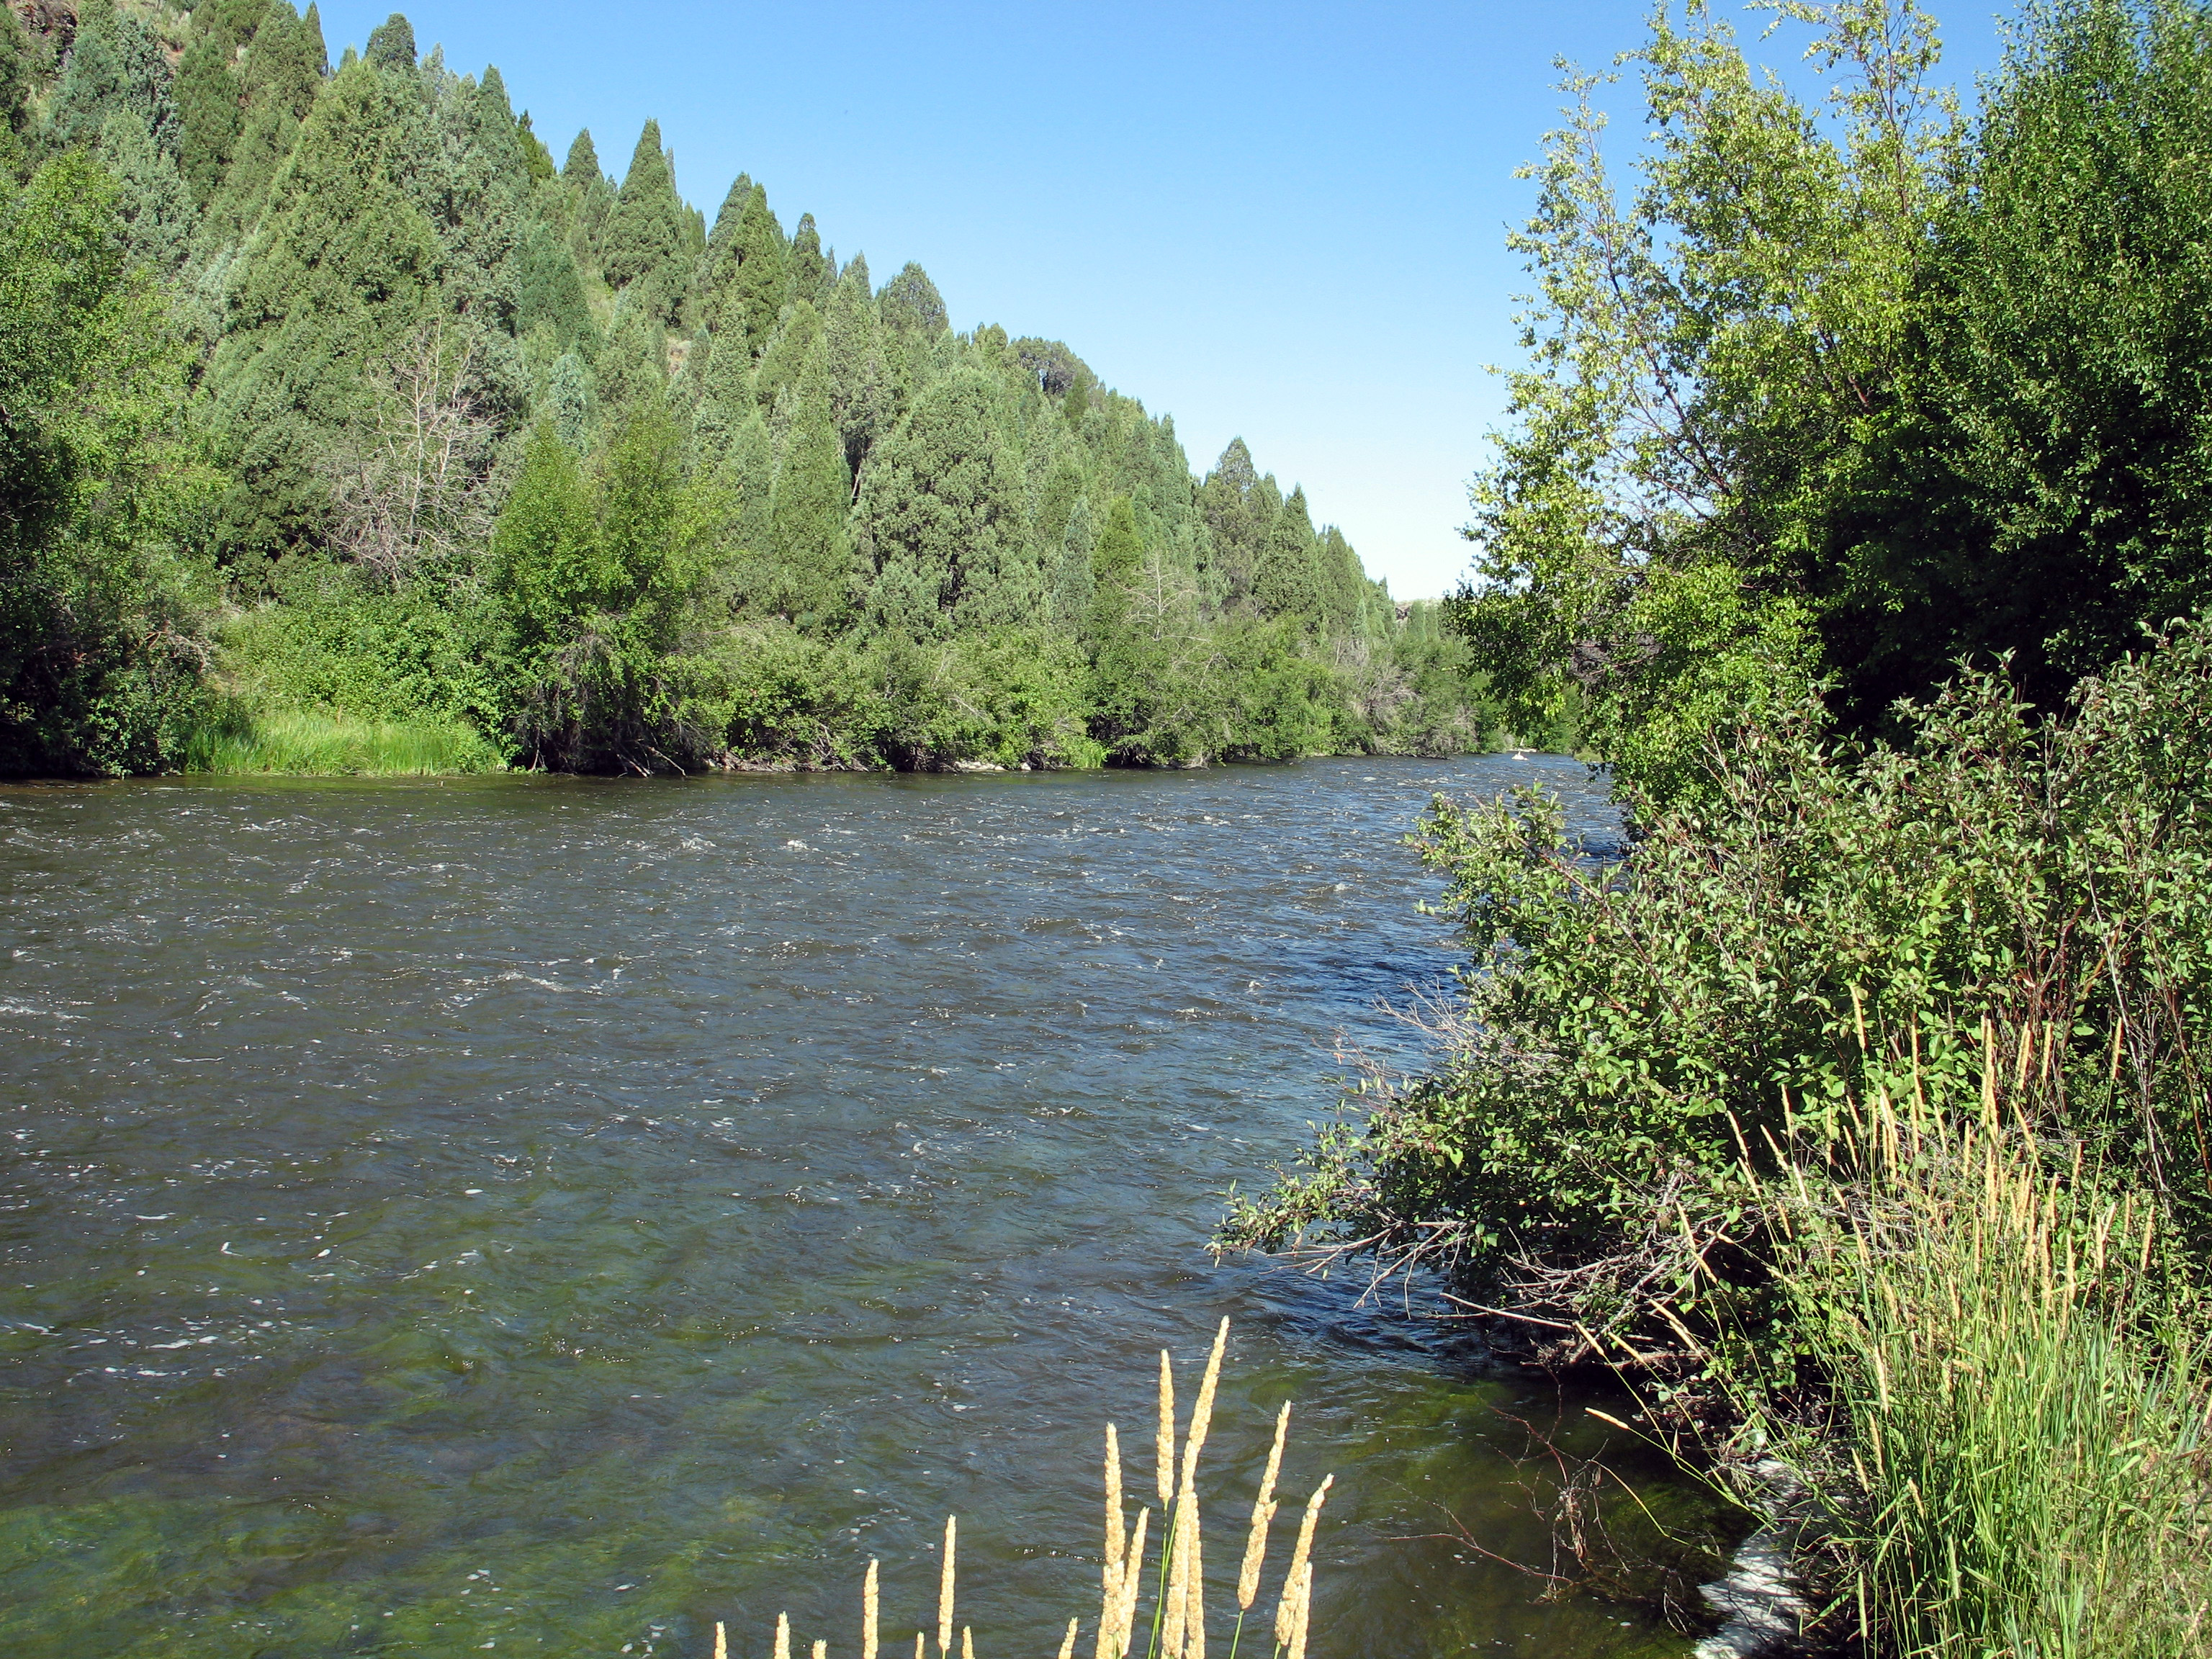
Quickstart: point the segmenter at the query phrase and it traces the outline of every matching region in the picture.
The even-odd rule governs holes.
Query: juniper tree
[[[896,330],[929,338],[945,332],[950,329],[947,309],[938,289],[920,264],[910,261],[885,285],[878,300],[884,322]]]
[[[822,320],[813,304],[802,300],[788,307],[761,355],[754,375],[755,398],[765,408],[773,409],[778,394],[796,383],[809,360],[821,343]]]
[[[412,26],[404,15],[395,12],[369,34],[364,53],[367,62],[380,68],[410,71],[417,66],[417,54]]]
[[[179,143],[178,118],[172,94],[172,75],[161,43],[138,16],[101,6],[88,8],[52,100],[48,128],[50,143],[59,147],[95,143],[110,117],[126,111],[143,123],[157,148],[173,154]]]
[[[97,154],[116,183],[118,228],[127,258],[159,276],[172,276],[183,264],[198,214],[174,158],[158,148],[137,113],[126,108],[110,116],[100,134]]]
[[[1048,605],[1042,572],[1024,532],[1017,474],[1000,430],[1000,386],[980,372],[959,371],[929,388],[899,428],[878,445],[863,480],[856,514],[866,559],[877,586],[898,597],[902,626],[937,635],[950,629],[1034,623],[1043,619]]]
[[[757,185],[749,195],[740,216],[736,239],[739,264],[731,283],[732,290],[741,298],[745,341],[755,354],[763,349],[781,312],[788,290],[787,245],[780,227],[769,208],[765,190]]]
[[[793,234],[789,270],[789,296],[793,301],[805,301],[818,307],[825,302],[836,275],[823,254],[818,232],[811,212],[802,215]]]
[[[881,322],[873,301],[865,256],[856,256],[833,286],[823,321],[830,399],[849,468],[858,477],[878,437],[894,425],[899,413],[896,381],[884,352]]]
[[[1255,608],[1264,618],[1288,618],[1310,632],[1320,632],[1326,623],[1322,595],[1316,567],[1316,538],[1302,486],[1297,487],[1275,517],[1261,550],[1252,589]]]
[[[801,371],[794,385],[784,393],[783,435],[771,494],[770,536],[776,556],[777,593],[775,608],[804,628],[827,631],[843,621],[854,570],[848,522],[852,500],[851,477],[830,410],[824,344],[817,331],[812,337]]]
[[[683,211],[657,120],[648,120],[641,131],[609,221],[601,252],[601,265],[608,282],[617,289],[636,285],[642,302],[663,322],[673,320],[685,288]]]
[[[229,325],[206,371],[212,423],[234,477],[219,536],[231,548],[276,551],[314,535],[327,507],[312,466],[330,431],[349,419],[363,404],[360,367],[388,353],[434,316],[443,253],[435,228],[413,198],[412,181],[434,160],[435,140],[415,79],[383,73],[365,61],[332,82],[309,113],[264,234],[258,237],[234,300]]]

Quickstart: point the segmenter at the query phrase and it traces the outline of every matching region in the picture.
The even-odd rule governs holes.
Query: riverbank
[[[1751,723],[1712,752],[1706,787],[1671,806],[1639,809],[1633,847],[1595,844],[1540,795],[1435,805],[1420,836],[1474,964],[1438,1018],[1442,1046],[1431,1070],[1359,1100],[1366,1117],[1314,1145],[1303,1168],[1231,1216],[1228,1243],[1372,1252],[1389,1268],[1441,1267],[1492,1318],[1499,1338],[1552,1364],[1615,1368],[1689,1463],[1730,1475],[1782,1460],[1802,1504],[1777,1506],[1765,1477],[1743,1481],[1743,1502],[1796,1536],[1820,1639],[1911,1658],[1967,1651],[2173,1657],[2212,1652],[2212,1474],[2205,1261],[2212,1249],[2212,1158],[2203,1124],[2212,905],[2212,645],[2194,628],[2082,687],[2067,719],[2042,722],[1995,676],[1972,674],[1905,720],[1897,747],[1864,750],[1831,737],[1817,705]]]

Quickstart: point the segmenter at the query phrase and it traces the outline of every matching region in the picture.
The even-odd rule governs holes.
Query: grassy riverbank
[[[309,775],[337,776],[461,775],[505,769],[497,750],[472,727],[460,721],[368,721],[335,714],[281,712],[258,714],[232,710],[197,727],[186,741],[182,757],[182,771],[222,775]]]

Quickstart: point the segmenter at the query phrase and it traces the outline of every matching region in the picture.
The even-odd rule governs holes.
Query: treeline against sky
[[[862,256],[842,262],[807,214],[786,229],[762,185],[741,174],[710,221],[678,192],[674,159],[649,121],[618,173],[581,132],[557,161],[493,70],[456,76],[397,14],[331,67],[317,15],[278,0],[207,0],[187,14],[153,4],[88,5],[73,28],[0,21],[0,118],[6,127],[4,331],[36,346],[7,368],[9,539],[0,659],[0,769],[106,773],[173,767],[280,714],[465,730],[482,757],[568,769],[665,770],[732,763],[886,765],[1165,763],[1382,749],[1443,753],[1482,746],[1483,715],[1460,642],[1430,607],[1395,605],[1345,539],[1232,442],[1200,481],[1169,421],[1109,388],[1062,343],[953,330],[937,287],[911,263],[878,284]]]

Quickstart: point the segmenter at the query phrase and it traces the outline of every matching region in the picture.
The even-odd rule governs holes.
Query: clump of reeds
[[[1160,1355],[1155,1484],[1164,1522],[1156,1555],[1147,1555],[1152,1509],[1140,1505],[1133,1522],[1127,1517],[1118,1430],[1111,1422],[1105,1429],[1103,1551],[1099,1612],[1094,1631],[1093,1659],[1126,1659],[1132,1652],[1147,1587],[1152,1590],[1146,1659],[1206,1659],[1207,1620],[1203,1560],[1203,1528],[1197,1482],[1199,1459],[1208,1437],[1229,1328],[1224,1317],[1216,1334],[1188,1422],[1178,1437],[1172,1360],[1164,1349]],[[1273,1659],[1305,1659],[1311,1620],[1315,1533],[1334,1477],[1326,1476],[1308,1501],[1279,1593],[1273,1623]],[[1236,1659],[1247,1616],[1259,1599],[1291,1408],[1286,1402],[1276,1418],[1272,1449],[1253,1504],[1236,1593],[1237,1611],[1228,1659]],[[951,1659],[954,1631],[957,1519],[948,1516],[943,1540],[935,1630],[935,1659]],[[878,1659],[880,1628],[879,1563],[871,1559],[863,1582],[859,1659]],[[778,1613],[773,1659],[792,1659],[788,1614]],[[1082,1621],[1070,1617],[1059,1646],[1058,1659],[1073,1659]],[[727,1626],[716,1623],[714,1659],[729,1659]],[[916,1631],[914,1659],[931,1659],[929,1630]],[[959,1629],[959,1659],[975,1659],[972,1629]],[[827,1643],[815,1641],[812,1659],[827,1659]]]
[[[2031,1115],[2006,1109],[1993,1036],[1984,1032],[1988,1058],[1980,1110],[1943,1115],[1908,1087],[1878,1096],[1838,1152],[1791,1161],[1768,1189],[1782,1235],[1775,1263],[1826,1390],[1826,1409],[1791,1423],[1755,1407],[1753,1420],[1789,1453],[1819,1505],[1811,1524],[1833,1578],[1836,1619],[1875,1650],[1902,1659],[2169,1659],[2212,1655],[2212,1395],[2202,1327],[2151,1288],[2159,1224],[2155,1206],[2139,1196],[2101,1194],[2078,1152],[2057,1162]]]

